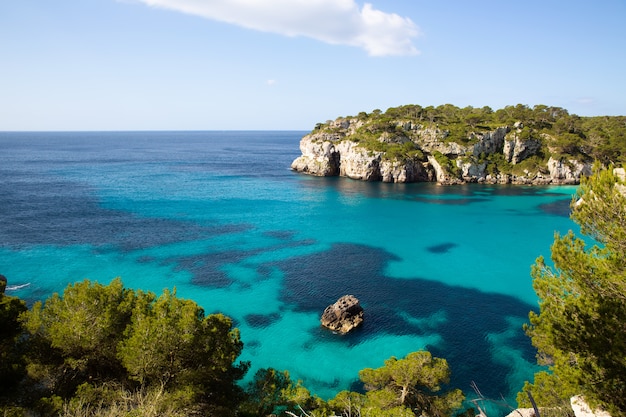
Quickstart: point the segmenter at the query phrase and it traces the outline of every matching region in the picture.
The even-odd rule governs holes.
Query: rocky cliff
[[[428,181],[444,184],[482,183],[503,184],[578,184],[581,176],[591,174],[592,158],[580,152],[573,155],[562,152],[559,147],[559,139],[546,130],[530,129],[521,121],[499,126],[475,128],[469,126],[460,134],[441,127],[436,123],[419,123],[408,120],[385,118],[382,124],[379,118],[361,117],[340,118],[317,126],[315,130],[303,137],[300,142],[301,156],[293,161],[291,168],[296,171],[318,176],[342,176],[358,180],[402,183]]]

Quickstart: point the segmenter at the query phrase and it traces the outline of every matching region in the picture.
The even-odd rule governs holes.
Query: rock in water
[[[358,326],[363,322],[364,311],[360,305],[358,299],[352,295],[345,295],[339,299],[336,303],[328,306],[324,311],[321,318],[321,324],[325,327],[343,334],[347,333]]]

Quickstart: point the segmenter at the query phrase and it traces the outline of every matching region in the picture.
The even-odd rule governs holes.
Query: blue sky
[[[372,0],[368,3],[355,0],[1,0],[0,5],[0,130],[145,130],[312,129],[317,122],[406,104],[504,107],[510,104],[543,104],[563,107],[578,115],[626,115],[626,0],[528,0],[524,1],[412,0]]]

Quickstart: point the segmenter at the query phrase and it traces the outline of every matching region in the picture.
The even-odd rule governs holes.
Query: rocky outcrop
[[[590,406],[586,402],[582,396],[577,395],[570,398],[571,410],[554,408],[544,409],[539,409],[540,415],[572,415],[572,411],[575,417],[611,417],[610,414],[603,410],[592,410]],[[537,417],[534,408],[519,408],[510,413],[505,417]]]
[[[410,182],[420,182],[433,181],[434,175],[435,175],[432,167],[416,159],[412,159],[403,161],[397,160],[382,159],[379,165],[381,180],[384,182],[397,182],[401,183]]]
[[[431,181],[434,176],[432,167],[417,158],[411,158],[400,160],[387,158],[384,152],[371,151],[350,140],[333,140],[325,135],[308,135],[301,140],[300,147],[302,155],[293,161],[291,168],[296,171],[318,176],[341,176],[353,179],[369,181],[398,182],[404,183],[408,182]]]
[[[493,131],[480,134],[471,134],[468,140],[477,141],[473,146],[472,153],[474,156],[478,156],[482,154],[494,154],[502,151],[506,136],[510,129],[507,127],[500,127]]]
[[[582,396],[575,396],[570,398],[570,403],[576,417],[611,417],[610,414],[603,410],[593,410],[586,402]]]
[[[4,294],[6,289],[7,283],[7,278],[4,276],[0,274],[0,294]]]
[[[337,144],[336,149],[339,155],[346,156],[343,160],[339,157],[339,166],[338,164],[339,175],[349,178],[370,181],[381,181],[380,168],[380,163],[383,152],[371,152],[362,147],[359,147],[357,143],[350,141],[343,141]]]
[[[336,303],[328,306],[324,311],[321,318],[321,324],[325,327],[342,334],[345,334],[357,327],[363,322],[364,311],[360,304],[358,299],[352,295],[345,295],[339,299]]]
[[[335,176],[339,175],[339,161],[340,155],[335,149],[334,143],[337,138],[327,137],[318,138],[303,138],[300,143],[300,148],[302,155],[295,160],[291,166],[294,170],[305,173],[321,176]]]
[[[514,410],[505,416],[506,417],[536,417],[535,412],[533,408],[519,408]],[[483,416],[485,416],[484,413]]]
[[[356,118],[328,122],[328,128],[316,130],[302,138],[300,142],[301,155],[292,162],[291,168],[296,171],[319,176],[342,176],[359,180],[406,183],[411,182],[436,182],[442,184],[485,183],[498,184],[578,184],[581,176],[591,174],[591,163],[570,158],[551,157],[542,165],[538,164],[550,147],[544,144],[553,140],[548,136],[530,137],[519,122],[512,127],[504,126],[482,133],[471,133],[464,140],[450,140],[450,132],[409,122],[399,122],[395,127],[379,132],[366,130],[370,136],[377,134],[381,146],[372,147],[360,141],[364,122]],[[399,156],[376,150],[388,146],[405,146],[409,141],[416,152]],[[538,156],[526,169],[514,168],[532,156]],[[497,166],[496,161],[507,161],[506,171],[502,169],[502,164]]]
[[[487,176],[486,172],[487,164],[486,162],[471,161],[469,162],[461,163],[459,167],[462,172],[462,178],[467,181],[471,181],[475,179],[478,182],[484,182]]]
[[[462,179],[457,178],[449,172],[449,170],[443,165],[432,155],[427,155],[427,161],[428,165],[434,173],[434,181],[440,184],[450,185],[453,184],[459,184],[464,183]]]
[[[565,160],[557,160],[551,157],[549,160],[547,165],[552,183],[563,184],[577,184],[582,174],[586,176],[591,175],[591,165],[582,163],[576,160],[571,159]]]
[[[512,135],[511,138],[504,141],[503,149],[503,153],[507,161],[513,164],[517,164],[538,152],[542,144],[540,140],[536,139],[527,139],[525,140],[521,139],[516,135]]]
[[[447,140],[449,134],[445,131],[441,131],[437,129],[424,129],[423,131],[419,131],[415,133],[416,140],[420,145],[420,149],[430,154],[437,152],[445,155],[456,156],[463,155],[466,151],[464,147],[455,142]]]

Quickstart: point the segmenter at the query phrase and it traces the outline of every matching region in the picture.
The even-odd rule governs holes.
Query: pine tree
[[[403,359],[392,357],[385,361],[385,366],[375,369],[367,368],[360,371],[359,376],[368,391],[368,398],[372,403],[376,403],[383,410],[392,407],[407,407],[421,415],[433,417],[441,417],[451,415],[454,410],[460,407],[464,398],[462,392],[457,389],[439,395],[443,385],[449,382],[450,372],[446,359],[432,357],[429,351],[418,351],[410,353]]]
[[[580,227],[585,239],[578,237],[571,231],[563,236],[557,234],[551,249],[553,266],[549,266],[543,258],[538,259],[532,270],[533,284],[539,298],[539,313],[530,312],[530,323],[526,330],[539,352],[540,363],[549,366],[549,371],[536,374],[534,384],[526,383],[525,390],[530,390],[539,406],[548,407],[568,403],[571,395],[582,394],[591,405],[604,407],[615,416],[626,416],[626,187],[623,179],[610,170],[600,170],[591,177],[583,180],[572,203],[572,218]],[[521,407],[527,405],[521,392],[518,398]]]

